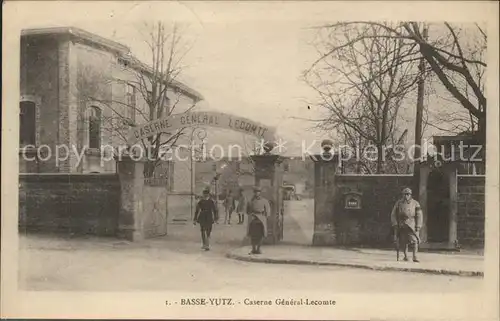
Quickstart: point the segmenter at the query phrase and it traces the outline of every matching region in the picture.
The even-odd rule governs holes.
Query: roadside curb
[[[232,253],[234,252],[230,252],[225,255],[228,258],[241,261],[272,264],[282,264],[305,265],[328,266],[335,266],[356,268],[380,271],[394,271],[429,274],[440,275],[450,275],[468,277],[484,277],[484,272],[478,271],[465,271],[459,270],[459,271],[439,269],[418,268],[408,267],[383,266],[381,265],[372,265],[357,263],[352,263],[337,261],[339,262],[333,262],[290,259],[275,259],[263,257],[248,256]]]

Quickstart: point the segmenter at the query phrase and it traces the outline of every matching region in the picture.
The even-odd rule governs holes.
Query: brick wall
[[[61,232],[65,234],[87,234],[107,236],[112,236],[116,234],[118,226],[119,205],[120,197],[120,185],[117,175],[42,174],[32,174],[26,175],[20,174],[19,179],[19,227],[20,233],[31,232]]]
[[[338,245],[358,244],[356,245],[389,245],[392,240],[391,235],[391,230],[390,213],[395,202],[400,196],[400,192],[403,187],[410,185],[412,177],[408,175],[394,176],[375,175],[371,176],[336,175],[336,184],[334,206],[332,217],[334,224]],[[361,209],[345,209],[344,195],[349,189],[358,191],[362,193],[361,200]]]
[[[485,217],[485,176],[458,176],[458,214],[458,224],[457,228],[458,236],[458,240],[460,244],[475,245],[484,245]]]

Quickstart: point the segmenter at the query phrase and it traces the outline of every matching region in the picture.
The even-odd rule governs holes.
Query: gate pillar
[[[118,237],[132,241],[136,241],[144,239],[144,230],[142,222],[143,216],[143,201],[142,197],[144,184],[144,161],[140,160],[135,160],[127,155],[123,155],[116,163],[118,173],[119,177],[121,190],[118,226]]]
[[[332,245],[336,245],[336,237],[334,221],[335,183],[335,176],[338,170],[338,156],[330,152],[331,146],[331,142],[327,141],[322,142],[323,153],[316,155],[311,155],[311,158],[314,162],[314,180],[315,184],[314,191],[314,231],[312,243],[316,246]]]
[[[264,244],[275,244],[283,239],[283,213],[284,211],[282,182],[283,172],[282,166],[283,158],[282,156],[271,154],[268,149],[263,155],[255,155],[251,157],[254,163],[255,171],[255,185],[262,187],[262,196],[269,201],[271,209],[271,214],[268,218],[268,235],[264,240]],[[245,243],[249,242],[245,239]]]

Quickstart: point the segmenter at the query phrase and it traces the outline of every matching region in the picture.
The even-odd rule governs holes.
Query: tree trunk
[[[486,111],[484,111],[484,115],[483,116],[478,118],[478,128],[477,132],[478,138],[480,142],[484,147],[486,144]]]
[[[380,174],[385,172],[384,169],[384,158],[385,158],[383,145],[379,144],[381,145],[377,145],[377,165],[376,170],[377,174]]]

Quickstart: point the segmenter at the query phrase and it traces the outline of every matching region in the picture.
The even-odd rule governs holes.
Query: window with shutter
[[[20,104],[20,145],[36,145],[36,106],[34,102],[30,101],[21,101]]]
[[[134,123],[135,123],[135,119],[136,99],[136,90],[135,86],[128,84],[126,84],[126,94],[127,106],[126,117]]]
[[[94,149],[99,149],[101,144],[101,124],[102,112],[100,108],[93,106],[89,109],[88,123],[89,145],[88,147]]]

